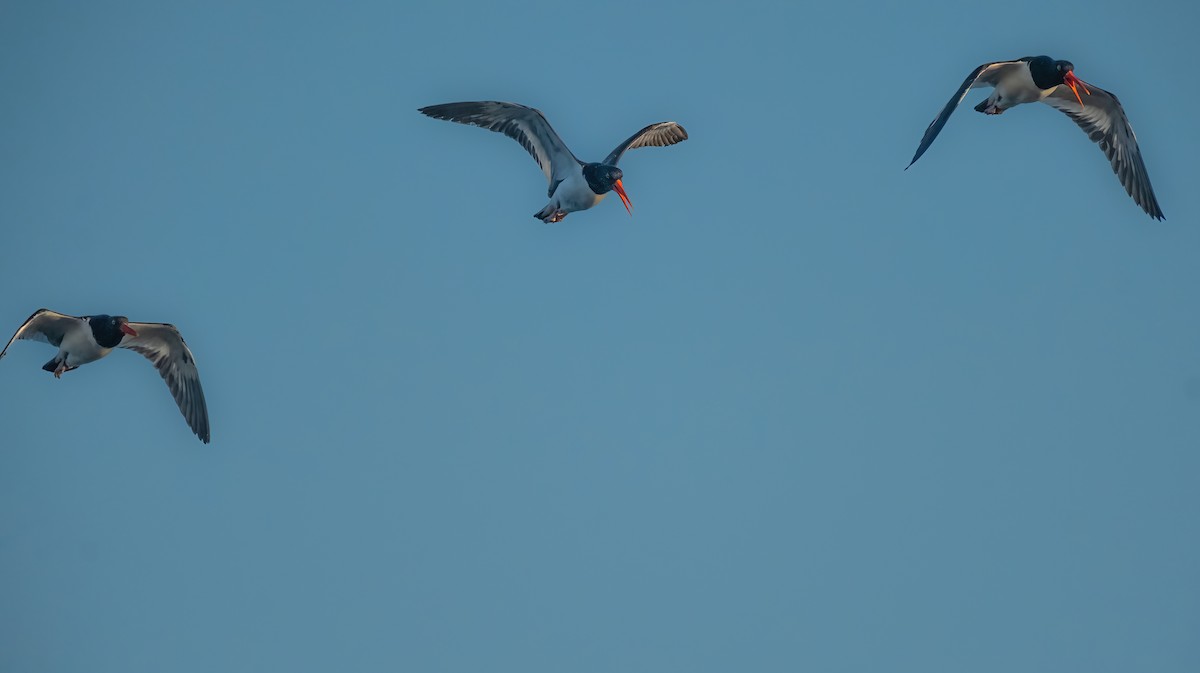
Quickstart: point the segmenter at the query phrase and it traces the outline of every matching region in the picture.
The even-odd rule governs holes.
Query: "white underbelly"
[[[1053,89],[1047,90],[1040,90],[1033,81],[1027,69],[1020,69],[1018,73],[998,81],[992,99],[1001,101],[1004,107],[1011,107],[1016,105],[1039,101],[1048,96]]]
[[[77,366],[95,361],[109,354],[112,349],[100,347],[91,336],[90,328],[85,325],[82,330],[69,330],[64,336],[60,346],[60,351],[65,352],[67,356],[66,361],[69,366]]]
[[[555,192],[554,196],[558,208],[564,211],[571,212],[589,209],[599,203],[604,198],[605,194],[596,194],[588,185],[581,172],[578,176],[573,176],[563,181]]]

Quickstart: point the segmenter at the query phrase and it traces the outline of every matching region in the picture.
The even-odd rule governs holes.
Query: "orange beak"
[[[138,336],[137,332],[130,327],[125,323],[120,323],[120,330],[127,335],[131,336],[136,337]]]
[[[1077,88],[1082,87],[1087,94],[1091,95],[1090,91],[1087,87],[1085,83],[1074,75],[1073,71],[1068,71],[1064,77],[1064,83],[1068,85],[1080,103],[1081,107],[1085,107]]]
[[[632,215],[632,210],[631,203],[623,187],[621,180],[617,179],[614,184],[613,187],[622,201],[630,215]]]

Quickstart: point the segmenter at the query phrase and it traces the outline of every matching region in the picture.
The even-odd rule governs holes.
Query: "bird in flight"
[[[559,222],[570,213],[591,208],[599,203],[610,190],[616,192],[631,215],[631,203],[622,184],[623,173],[616,165],[626,150],[649,146],[669,146],[687,139],[688,135],[682,126],[672,121],[655,123],[645,127],[620,144],[601,162],[583,162],[577,159],[538,110],[520,104],[505,102],[483,101],[440,104],[420,108],[419,112],[431,117],[480,127],[505,134],[520,143],[539,164],[549,183],[549,203],[533,216],[547,223]]]
[[[132,350],[148,358],[165,381],[188,425],[203,443],[210,442],[210,429],[206,403],[193,356],[176,327],[170,324],[130,322],[125,316],[100,315],[75,317],[42,308],[28,318],[0,352],[1,359],[16,340],[40,341],[58,348],[58,353],[41,368],[60,378],[65,373],[105,357],[116,347]]]
[[[982,64],[971,73],[927,129],[909,167],[925,153],[969,90],[986,86],[995,88],[991,95],[974,108],[978,111],[990,115],[998,115],[1011,108],[1024,103],[1043,102],[1065,113],[1099,146],[1111,163],[1112,169],[1134,202],[1153,218],[1163,220],[1164,216],[1155,196],[1132,128],[1118,99],[1114,94],[1087,83],[1075,76],[1073,63],[1063,60],[1055,60],[1047,55]]]

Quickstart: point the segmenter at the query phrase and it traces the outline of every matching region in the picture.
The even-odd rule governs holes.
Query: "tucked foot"
[[[568,212],[562,209],[556,207],[553,201],[532,216],[541,220],[545,223],[552,223],[559,222],[567,216]]]
[[[64,361],[59,363],[52,373],[56,378],[61,378],[63,373],[69,370],[64,359]]]
[[[1001,99],[992,100],[990,99],[985,99],[975,106],[975,110],[982,113],[992,115],[999,115],[1006,109],[1000,106]]]

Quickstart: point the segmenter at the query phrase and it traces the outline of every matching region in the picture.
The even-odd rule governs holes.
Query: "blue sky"
[[[1195,527],[1200,508],[1200,313],[1194,119],[1197,9],[1184,2],[1016,2],[1007,13],[959,3],[453,3],[9,3],[0,7],[0,322],[6,338],[37,307],[176,323],[195,352],[210,408],[213,444],[194,439],[152,366],[125,351],[56,380],[38,368],[54,351],[23,341],[0,364],[0,671],[331,671],[1193,671],[1200,667],[1200,549]],[[1133,123],[1167,221],[1153,222],[1126,197],[1099,150],[1060,112],[1028,105],[992,119],[973,112],[974,92],[916,167],[903,171],[929,121],[976,64],[1043,53],[1073,61],[1081,78],[1119,94]],[[597,159],[645,123],[676,119],[692,137],[676,147],[633,150],[621,161],[635,216],[613,199],[552,226],[530,217],[546,203],[542,173],[511,139],[418,115],[420,105],[471,99],[515,100],[541,109],[580,158]],[[532,23],[549,11],[562,20],[555,28]]]

